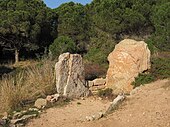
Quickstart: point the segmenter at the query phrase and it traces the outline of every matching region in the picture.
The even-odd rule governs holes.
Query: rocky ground
[[[106,111],[110,104],[110,102],[105,100],[101,100],[98,98],[91,97],[84,100],[76,100],[72,102],[68,105],[64,107],[58,108],[51,108],[45,111],[47,112],[43,114],[39,118],[31,120],[27,125],[27,127],[115,127],[170,127],[170,82],[167,80],[160,80],[155,82],[141,87],[133,91],[131,95],[127,97],[121,106],[111,114],[98,120],[92,121],[87,121],[86,116],[92,115],[97,113]]]

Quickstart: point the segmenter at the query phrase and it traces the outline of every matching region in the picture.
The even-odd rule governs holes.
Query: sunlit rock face
[[[107,72],[106,81],[106,86],[110,88],[112,88],[114,93],[129,93],[133,88],[134,87],[130,84],[136,79],[134,78],[138,76],[139,72],[140,73],[149,69],[150,69],[151,64],[150,63],[150,51],[148,48],[147,44],[143,41],[137,41],[130,39],[125,39],[115,46],[115,49],[109,54],[108,58],[109,64],[109,68]]]
[[[56,82],[56,86],[58,94],[63,95],[68,97],[77,98],[82,96],[86,96],[89,94],[89,90],[86,88],[85,84],[85,80],[84,67],[81,55],[77,54],[64,53],[59,56],[59,60],[56,64],[55,66]]]

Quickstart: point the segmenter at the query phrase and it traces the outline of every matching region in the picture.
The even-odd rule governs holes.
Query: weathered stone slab
[[[77,54],[64,53],[59,56],[59,60],[56,64],[55,66],[56,78],[56,85],[58,94],[63,95],[69,97],[73,97],[77,98],[82,96],[86,96],[89,94],[89,90],[86,88],[85,81],[84,66],[81,55]]]

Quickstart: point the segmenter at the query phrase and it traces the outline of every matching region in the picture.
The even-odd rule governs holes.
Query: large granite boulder
[[[147,46],[147,44],[143,41],[137,41],[129,39],[125,39],[115,46],[115,47],[114,51],[109,54],[108,58],[109,64],[109,68],[107,72],[106,81],[106,86],[110,88],[112,88],[114,93],[129,93],[133,88],[131,84],[135,79],[138,75],[138,74],[147,70],[150,69],[150,51]]]
[[[89,90],[86,88],[85,81],[84,67],[81,55],[77,54],[64,53],[59,56],[59,60],[56,64],[55,66],[56,82],[56,86],[58,94],[63,95],[68,97],[72,97],[77,98],[82,96],[86,96],[89,94]]]

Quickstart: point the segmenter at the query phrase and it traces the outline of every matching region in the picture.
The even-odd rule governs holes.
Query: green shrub
[[[100,50],[101,49],[95,48],[91,48],[87,53],[85,56],[85,60],[86,59],[91,62],[99,64],[103,64],[107,63],[107,54]]]
[[[137,76],[139,77],[136,77],[134,82],[131,84],[135,87],[139,87],[138,86],[146,84],[151,82],[155,80],[155,77],[151,74],[142,74],[142,73]]]
[[[98,91],[97,95],[102,98],[105,98],[113,100],[115,97],[116,96],[112,93],[113,91],[113,90],[109,88],[107,88],[103,90],[98,90]]]
[[[53,43],[49,46],[50,56],[51,54],[52,58],[56,58],[61,54],[65,52],[69,52],[72,53],[76,52],[76,46],[72,39],[66,36],[61,36],[57,38],[56,38]]]
[[[147,39],[146,42],[150,51],[151,51],[151,54],[153,54],[159,50],[154,46],[154,41],[152,36],[151,38]]]
[[[151,72],[154,76],[155,77],[158,79],[162,79],[169,78],[170,76],[170,59],[168,58],[154,58],[150,61],[152,62],[152,67]]]
[[[162,79],[169,78],[170,76],[170,59],[168,58],[160,58],[156,57],[158,58],[152,58],[151,61],[152,64],[151,69],[149,74],[139,74],[139,76],[135,78],[135,81],[131,84],[135,87],[149,83],[158,79]]]

